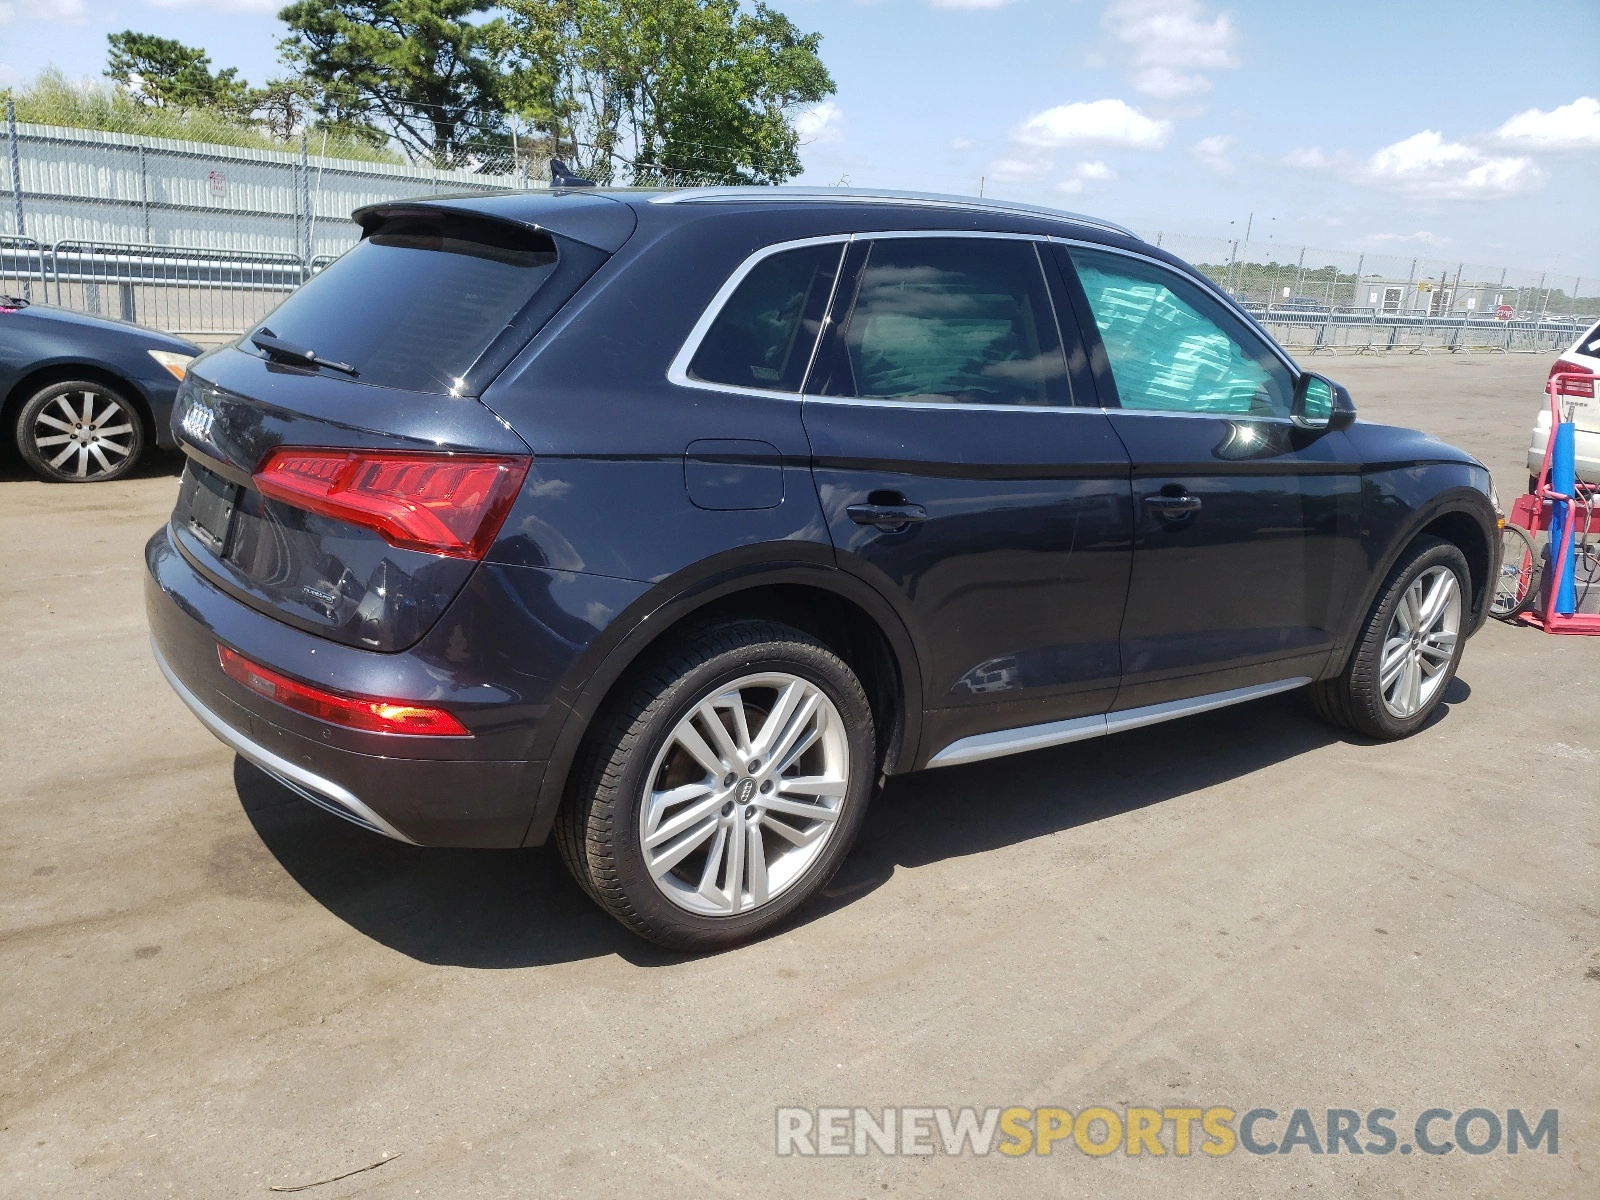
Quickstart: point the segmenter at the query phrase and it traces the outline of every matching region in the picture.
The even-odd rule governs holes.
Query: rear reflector
[[[453,557],[481,560],[494,541],[527,472],[530,460],[524,457],[293,447],[279,447],[269,455],[252,480],[263,495],[298,508],[374,530],[393,546]]]
[[[397,701],[347,695],[319,689],[291,679],[251,661],[229,648],[218,645],[218,656],[222,669],[227,676],[253,692],[295,711],[332,724],[370,732],[462,737],[471,735],[455,716],[445,711]]]

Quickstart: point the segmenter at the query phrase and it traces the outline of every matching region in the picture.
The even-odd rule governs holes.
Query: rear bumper
[[[240,755],[304,798],[367,829],[409,843],[432,846],[515,847],[524,844],[544,763],[484,756],[499,741],[491,736],[460,739],[362,733],[328,725],[281,707],[239,686],[221,672],[216,646],[224,643],[259,661],[274,665],[331,659],[337,673],[348,655],[378,662],[388,676],[406,678],[409,656],[353,650],[289,627],[251,609],[219,590],[187,562],[164,527],[147,545],[146,606],[155,660],[178,695],[213,734]]]
[[[1575,464],[1577,479],[1588,483],[1600,485],[1600,432],[1578,428],[1574,432]],[[1548,417],[1544,416],[1535,426],[1527,453],[1527,466],[1530,475],[1537,476],[1541,469],[1549,437]]]

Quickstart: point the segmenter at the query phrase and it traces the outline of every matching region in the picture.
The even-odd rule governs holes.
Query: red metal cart
[[[1578,481],[1571,496],[1557,491],[1551,486],[1552,456],[1556,441],[1555,426],[1561,422],[1560,399],[1563,395],[1592,395],[1598,376],[1590,372],[1576,370],[1552,372],[1545,387],[1550,400],[1551,428],[1535,492],[1518,496],[1507,519],[1528,532],[1530,536],[1550,529],[1556,504],[1570,501],[1561,547],[1551,546],[1545,571],[1550,578],[1541,585],[1542,601],[1517,619],[1550,633],[1600,635],[1600,613],[1559,614],[1555,609],[1569,548],[1577,537],[1600,539],[1600,487]],[[1525,572],[1533,569],[1532,562],[1522,565]]]

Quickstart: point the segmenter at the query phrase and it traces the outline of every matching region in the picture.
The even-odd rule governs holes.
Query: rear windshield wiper
[[[268,328],[263,327],[251,335],[251,342],[271,359],[329,369],[346,374],[353,378],[359,377],[359,371],[349,364],[323,359],[312,350],[296,346],[280,339]]]

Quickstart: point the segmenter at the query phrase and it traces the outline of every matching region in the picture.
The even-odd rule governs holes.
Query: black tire
[[[1389,574],[1372,607],[1344,670],[1336,677],[1316,682],[1309,688],[1314,709],[1328,722],[1378,740],[1395,740],[1410,736],[1424,725],[1444,695],[1458,667],[1470,621],[1471,576],[1465,558],[1457,546],[1437,538],[1420,536],[1408,547]],[[1440,683],[1419,710],[1402,718],[1387,707],[1380,685],[1379,666],[1385,641],[1404,593],[1420,576],[1436,567],[1447,567],[1455,576],[1461,599],[1461,618],[1453,649]]]
[[[1500,571],[1491,600],[1490,615],[1507,622],[1514,620],[1533,605],[1538,597],[1541,559],[1533,538],[1522,527],[1508,523],[1502,527],[1502,549]]]
[[[85,483],[104,482],[119,478],[133,469],[143,453],[147,434],[137,406],[121,391],[98,381],[70,380],[50,384],[29,398],[20,410],[13,431],[16,445],[27,466],[40,478],[52,482]]]
[[[563,861],[585,891],[623,925],[646,938],[674,950],[696,952],[719,950],[750,940],[788,918],[827,883],[850,850],[866,810],[877,770],[874,719],[865,693],[850,667],[821,643],[795,628],[768,620],[740,619],[693,629],[632,673],[602,708],[578,758],[553,832]],[[791,676],[816,688],[830,701],[843,729],[832,745],[849,763],[832,827],[813,856],[776,895],[744,912],[708,916],[682,908],[651,875],[640,837],[647,793],[657,781],[652,776],[680,724],[711,698],[738,681],[767,672]],[[751,816],[746,797],[732,801],[735,831],[740,813]],[[789,852],[782,839],[772,838],[779,854]],[[728,895],[739,895],[737,886],[727,885]],[[757,845],[767,835],[756,829]]]

